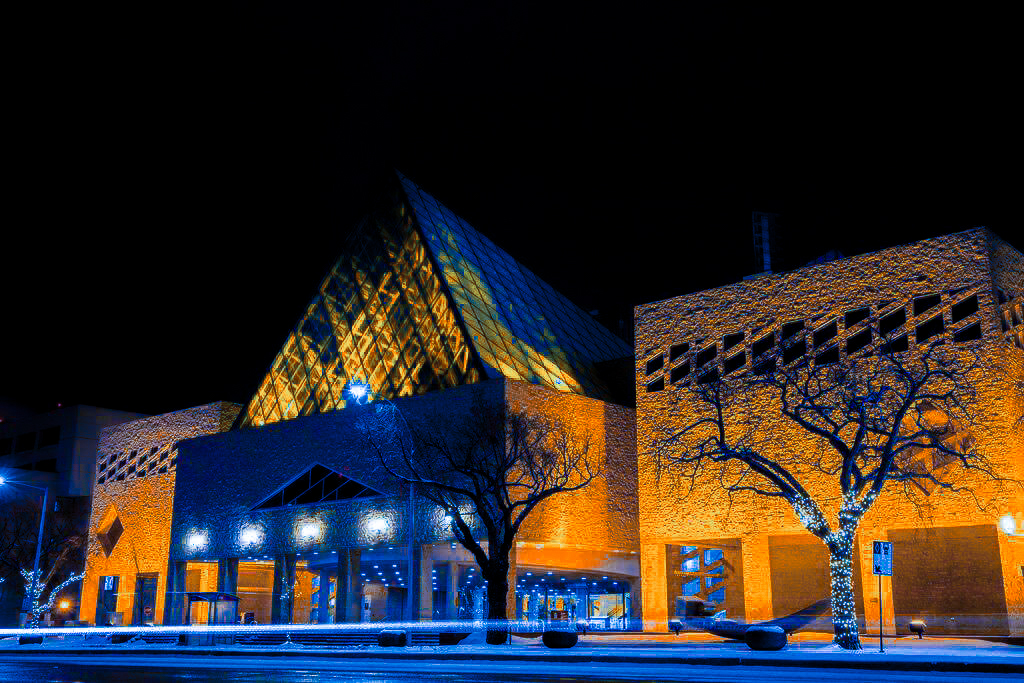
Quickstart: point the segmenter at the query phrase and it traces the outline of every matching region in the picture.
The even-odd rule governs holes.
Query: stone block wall
[[[166,589],[172,510],[178,461],[178,441],[227,430],[241,407],[235,404],[219,402],[163,415],[136,420],[106,428],[102,431],[97,450],[97,475],[94,482],[86,562],[86,574],[81,587],[80,620],[95,624],[101,577],[119,576],[116,612],[121,613],[125,625],[133,622],[136,578],[139,574],[159,574],[156,594],[155,621],[160,622]]]
[[[976,229],[788,272],[762,276],[724,287],[639,306],[636,310],[636,365],[640,540],[644,548],[644,567],[658,572],[658,546],[691,544],[702,539],[739,538],[744,547],[745,617],[768,618],[790,607],[775,575],[768,537],[807,534],[787,503],[744,492],[727,496],[712,477],[683,481],[659,469],[649,446],[666,429],[692,423],[696,407],[686,385],[709,367],[738,374],[751,368],[757,344],[774,334],[776,345],[787,323],[802,322],[809,339],[820,336],[821,346],[808,341],[809,358],[834,347],[840,360],[869,325],[903,309],[908,342],[913,345],[920,325],[941,323],[942,331],[933,338],[979,363],[973,378],[978,423],[971,427],[980,451],[990,458],[1000,476],[1024,481],[1024,428],[1016,421],[1024,411],[1024,358],[1017,340],[1022,329],[1016,309],[1024,299],[1022,255],[986,229]],[[983,476],[960,473],[970,496],[939,490],[910,502],[891,484],[862,521],[858,539],[858,612],[877,628],[878,587],[870,567],[870,540],[885,540],[891,529],[993,527],[1000,514],[1023,511],[1021,489],[996,483]],[[984,561],[993,567],[1003,566],[1001,587],[1011,632],[1020,633],[1020,574],[1005,571],[1017,561],[1016,544],[1000,542],[1000,554],[986,553]],[[763,406],[752,406],[745,419],[779,435],[793,451],[811,453],[822,446]],[[663,629],[668,609],[664,579],[645,575],[645,620],[650,628]],[[803,481],[834,515],[840,493],[834,479],[818,474]],[[891,585],[884,584],[882,599],[890,629],[893,622]],[[774,563],[784,560],[776,549]]]

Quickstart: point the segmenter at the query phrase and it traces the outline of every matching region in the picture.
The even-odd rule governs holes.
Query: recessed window
[[[18,435],[15,439],[15,452],[24,452],[33,450],[35,446],[36,435],[34,431],[27,433]]]
[[[933,294],[915,298],[913,301],[913,308],[915,317],[940,304],[941,302],[941,296],[937,294]]]
[[[739,344],[744,340],[745,336],[744,332],[737,333],[726,335],[723,340],[723,350],[728,350]]]
[[[117,516],[106,530],[97,534],[97,538],[106,556],[109,557],[124,531],[123,526]]]
[[[660,391],[664,389],[664,377],[659,377],[656,381],[651,382],[646,385],[646,392],[649,393],[656,392]]]
[[[718,368],[714,367],[705,372],[697,378],[697,382],[702,384],[711,383],[717,381],[720,377]]]
[[[791,338],[805,328],[805,322],[801,320],[802,321],[795,321],[784,324],[782,328],[781,339],[785,341]]]
[[[955,304],[951,308],[951,322],[956,323],[973,314],[979,310],[978,297],[975,295]]]
[[[783,364],[786,365],[803,356],[806,354],[806,339],[802,339],[801,341],[784,349],[783,354]]]
[[[728,374],[736,370],[745,366],[746,362],[746,354],[742,351],[726,359],[723,365],[723,374]]]
[[[903,327],[906,322],[906,313],[905,308],[900,308],[884,317],[879,321],[879,333],[883,336],[887,336],[892,332]]]
[[[645,373],[649,375],[661,370],[664,365],[664,355],[660,355],[646,362]]]
[[[847,311],[844,316],[844,325],[846,329],[850,329],[853,326],[869,317],[870,313],[870,309],[866,307]]]
[[[916,326],[916,342],[921,343],[945,331],[942,315],[940,314]]]
[[[685,362],[671,369],[670,378],[670,383],[676,383],[688,375],[690,371],[690,366],[689,362]]]
[[[963,343],[969,341],[982,339],[980,323],[974,323],[955,332],[954,331],[953,340],[956,343]]]
[[[869,326],[856,334],[849,337],[846,343],[846,350],[847,354],[854,353],[862,349],[871,344],[872,338],[872,332]]]
[[[775,342],[775,337],[774,333],[771,333],[766,336],[756,341],[752,344],[751,351],[752,357],[756,358],[762,355],[773,347]]]
[[[670,362],[673,362],[688,351],[690,347],[690,343],[682,343],[670,347],[669,358]]]
[[[764,375],[773,372],[776,368],[776,357],[773,355],[754,364],[752,372],[757,375]]]
[[[819,366],[827,365],[837,363],[839,360],[839,346],[834,346],[816,355],[815,360],[815,364]]]
[[[829,324],[817,330],[813,333],[814,345],[817,348],[837,337],[837,322],[834,321]]]
[[[903,335],[884,344],[882,346],[879,350],[880,354],[896,353],[909,351],[907,335]]]
[[[694,362],[694,366],[699,369],[717,357],[717,347],[713,345],[699,352],[696,357]]]

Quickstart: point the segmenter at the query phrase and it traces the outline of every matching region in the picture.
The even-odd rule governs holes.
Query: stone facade
[[[228,430],[241,408],[235,404],[219,402],[162,415],[132,421],[103,429],[99,439],[89,528],[85,578],[82,582],[80,620],[90,623],[121,620],[125,624],[149,621],[160,623],[166,588],[172,509],[179,455],[178,444],[181,440]],[[140,577],[156,577],[155,603],[144,608],[137,598],[135,588]],[[97,605],[105,583],[111,587],[107,605]],[[108,611],[118,615],[108,617]]]
[[[1024,296],[1024,257],[986,229],[975,229],[877,252],[743,281],[736,284],[639,306],[636,310],[637,439],[639,459],[639,523],[644,582],[644,621],[647,629],[664,629],[680,591],[678,558],[666,557],[666,548],[685,546],[739,549],[740,563],[730,563],[726,594],[744,596],[728,616],[761,619],[784,615],[828,595],[827,560],[820,543],[803,528],[786,502],[742,492],[729,497],[709,478],[690,483],[658,471],[650,447],[663,426],[681,427],[694,415],[686,386],[696,374],[713,367],[738,374],[751,366],[759,341],[786,335],[786,325],[800,323],[815,346],[806,348],[809,356],[831,352],[844,360],[849,349],[862,349],[866,326],[900,320],[912,345],[925,336],[979,357],[979,370],[973,375],[979,421],[974,431],[979,450],[992,460],[1001,476],[1024,481],[1024,432],[1015,421],[1024,412],[1021,307]],[[859,613],[870,629],[878,627],[878,583],[871,570],[871,540],[893,540],[897,561],[894,578],[883,582],[884,620],[890,629],[922,614],[928,604],[945,611],[927,614],[931,625],[956,614],[972,623],[955,628],[959,632],[1024,632],[1020,569],[1024,561],[1020,543],[994,530],[999,515],[1024,511],[1020,490],[979,476],[966,481],[984,509],[969,496],[937,491],[914,506],[890,485],[859,527],[854,583]],[[816,448],[814,442],[788,425],[779,425],[794,448]],[[810,484],[817,494],[836,484],[821,476]],[[753,407],[761,421],[778,420],[762,408]],[[944,581],[929,579],[945,568]]]

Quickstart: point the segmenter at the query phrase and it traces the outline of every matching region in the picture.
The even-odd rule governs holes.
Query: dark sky
[[[8,29],[20,46],[7,93],[9,200],[1,248],[3,308],[0,417],[14,404],[38,410],[79,402],[156,414],[219,399],[245,402],[387,172],[396,167],[585,309],[623,318],[637,304],[732,282],[753,271],[750,211],[781,212],[793,262],[802,263],[834,247],[848,255],[985,224],[1017,245],[1020,137],[1009,102],[1019,82],[1010,16],[959,7],[955,12],[887,10],[882,14],[738,8],[732,3],[583,4],[379,2],[354,10],[346,3],[249,2],[214,8],[218,3],[152,3],[36,9]]]

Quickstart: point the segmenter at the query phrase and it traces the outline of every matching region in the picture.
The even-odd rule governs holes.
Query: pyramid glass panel
[[[341,256],[329,273],[240,416],[238,426],[257,426],[293,417],[343,408],[346,400],[341,388],[351,380],[368,381],[376,394],[392,398],[499,377],[519,379],[605,400],[609,393],[593,368],[596,362],[631,356],[631,348],[401,174],[387,197],[352,233]]]

